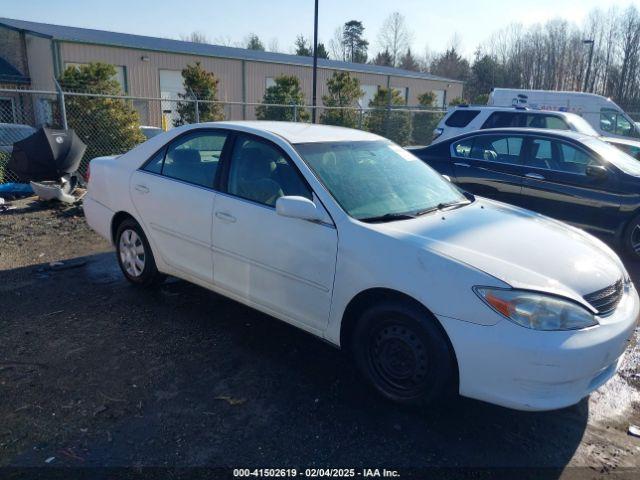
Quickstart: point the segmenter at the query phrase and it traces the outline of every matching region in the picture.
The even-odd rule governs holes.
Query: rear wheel
[[[454,360],[447,339],[435,319],[417,307],[397,302],[386,302],[366,310],[358,321],[353,337],[353,350],[358,367],[377,391],[385,397],[399,403],[412,404],[428,404],[444,397],[452,392],[455,378]]]
[[[116,235],[116,250],[118,262],[123,273],[130,282],[136,285],[145,286],[153,286],[162,282],[166,277],[157,270],[153,255],[149,244],[144,233],[137,222],[132,219],[125,219],[118,227]]]

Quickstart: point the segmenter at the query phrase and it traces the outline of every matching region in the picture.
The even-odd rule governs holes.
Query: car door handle
[[[456,166],[470,168],[470,165],[466,163],[456,162],[453,164]]]
[[[545,177],[542,175],[534,173],[526,173],[525,176],[526,177],[533,179],[540,180],[545,180]]]
[[[150,189],[146,186],[141,184],[138,184],[134,186],[135,190],[143,194],[149,193]]]
[[[228,213],[219,211],[215,213],[216,217],[221,220],[228,223],[234,223],[236,222],[236,218],[232,215]]]

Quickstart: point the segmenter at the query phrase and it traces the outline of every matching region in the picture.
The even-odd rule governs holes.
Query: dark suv
[[[596,138],[575,132],[535,129],[488,129],[457,136],[427,147],[413,148],[410,151],[465,190],[472,193],[517,205],[575,225],[599,236],[613,238],[630,253],[640,259],[640,162],[612,146]]]

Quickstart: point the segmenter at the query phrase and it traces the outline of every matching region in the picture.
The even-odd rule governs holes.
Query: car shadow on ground
[[[360,378],[348,355],[315,338],[277,320],[187,282],[172,280],[155,290],[138,289],[124,282],[112,252],[86,257],[73,268],[56,271],[42,265],[2,272],[5,287],[0,290],[0,304],[5,305],[4,335],[0,342],[5,361],[46,365],[46,370],[27,373],[10,368],[0,371],[6,394],[4,438],[19,433],[14,453],[0,463],[20,466],[41,465],[46,458],[55,457],[55,465],[100,466],[193,466],[292,467],[300,469],[320,466],[417,468],[426,467],[549,467],[536,478],[557,478],[574,455],[588,423],[588,401],[560,411],[537,413],[519,412],[468,399],[457,398],[435,408],[404,409],[379,398]]]

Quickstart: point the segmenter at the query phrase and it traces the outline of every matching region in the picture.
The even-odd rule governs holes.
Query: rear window
[[[456,110],[446,119],[445,124],[446,126],[460,128],[465,127],[475,118],[479,115],[480,111],[478,110]]]

